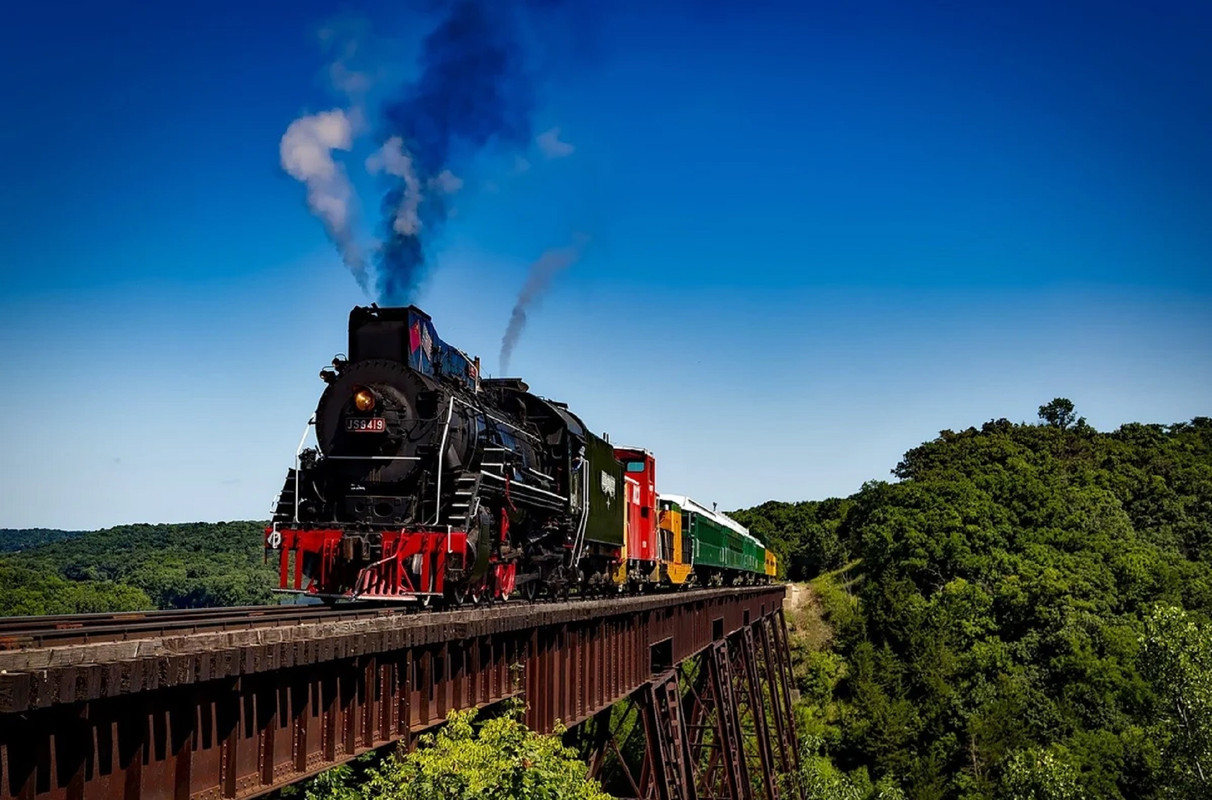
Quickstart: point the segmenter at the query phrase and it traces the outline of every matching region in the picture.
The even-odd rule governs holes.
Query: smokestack
[[[584,247],[588,244],[589,237],[579,233],[571,246],[546,250],[530,267],[526,281],[518,295],[506,330],[503,336],[499,360],[501,374],[508,374],[510,359],[526,323],[528,312],[546,291],[557,274],[580,259]]]

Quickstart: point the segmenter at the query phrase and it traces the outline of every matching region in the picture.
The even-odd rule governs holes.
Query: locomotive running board
[[[273,588],[272,592],[278,594],[300,595],[306,597],[312,597],[323,600],[343,600],[353,602],[371,600],[385,602],[418,602],[427,597],[434,598],[441,597],[441,593],[429,592],[417,592],[405,594],[393,595],[360,594],[356,595],[328,593],[316,593],[298,589],[289,589]]]

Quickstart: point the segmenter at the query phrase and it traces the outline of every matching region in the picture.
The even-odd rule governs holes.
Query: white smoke
[[[538,135],[536,143],[540,151],[546,158],[553,159],[567,157],[575,151],[575,146],[560,139],[561,127],[554,127]]]
[[[459,191],[463,185],[464,181],[448,169],[446,169],[430,180],[430,186],[435,189],[444,194],[453,194]]]
[[[353,232],[354,191],[342,167],[333,158],[333,150],[349,151],[352,146],[352,126],[344,111],[337,109],[299,118],[291,123],[280,141],[280,158],[282,169],[307,186],[307,200],[311,212],[319,218],[341,254],[342,259],[364,291],[370,291],[365,261]]]
[[[410,154],[404,149],[402,138],[393,136],[387,140],[382,147],[370,156],[366,162],[366,169],[373,174],[385,172],[404,181],[404,190],[393,219],[393,230],[403,236],[417,235],[421,227],[418,210],[423,197],[420,181],[416,174]]]
[[[368,129],[366,106],[367,96],[374,82],[374,75],[365,67],[375,61],[374,57],[366,53],[366,43],[374,43],[370,35],[371,25],[367,19],[355,15],[343,14],[332,19],[317,31],[317,37],[323,50],[331,59],[326,71],[327,82],[335,92],[345,96],[348,100],[346,114],[355,137]]]
[[[526,281],[518,295],[502,342],[499,360],[500,374],[507,374],[511,357],[527,321],[527,312],[545,292],[557,274],[579,260],[589,240],[588,236],[579,234],[574,237],[573,244],[566,247],[549,249],[530,265]]]

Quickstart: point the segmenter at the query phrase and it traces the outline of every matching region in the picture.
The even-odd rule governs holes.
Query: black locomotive
[[[564,404],[538,397],[519,379],[480,379],[478,362],[439,338],[428,315],[415,307],[383,308],[355,307],[350,314],[347,358],[338,357],[320,373],[326,385],[313,418],[315,446],[301,447],[278,500],[266,542],[281,559],[281,589],[329,598],[478,600],[508,597],[515,589],[525,596],[612,587],[624,540],[623,471],[609,443],[593,434]]]

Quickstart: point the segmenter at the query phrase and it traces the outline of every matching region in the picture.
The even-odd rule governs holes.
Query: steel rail
[[[344,607],[285,605],[69,615],[0,619],[0,651],[130,640],[163,636],[309,623],[324,620],[353,620],[409,611],[404,607],[386,607],[369,604],[351,605]]]
[[[411,605],[388,605],[372,602],[349,602],[333,607],[325,605],[291,605],[251,606],[15,617],[0,618],[0,651],[21,650],[135,640],[172,635],[243,630],[256,628],[307,624],[322,621],[341,621],[373,618],[393,614],[439,614],[473,608],[469,606],[433,610]],[[532,602],[520,598],[492,604],[501,607],[543,604],[562,601],[558,598],[542,597]],[[712,587],[675,592],[657,592],[653,594],[681,595],[688,600],[700,592],[712,592]],[[574,597],[573,602],[617,603],[618,597]]]

